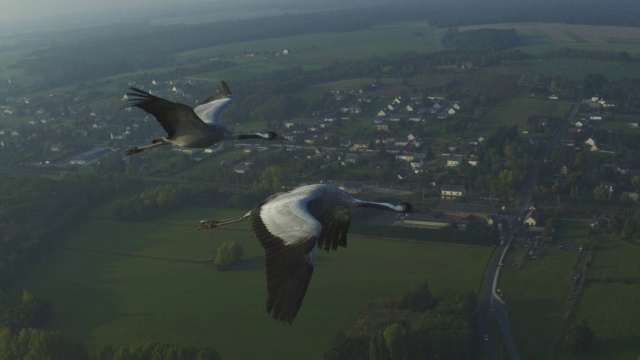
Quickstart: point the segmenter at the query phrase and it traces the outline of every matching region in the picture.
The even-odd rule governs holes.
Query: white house
[[[462,162],[463,161],[463,157],[461,156],[450,156],[445,160],[447,161],[446,166],[449,167],[455,167],[459,166]]]
[[[528,226],[533,227],[537,226],[539,222],[537,210],[534,208],[530,208],[525,216],[523,220],[523,223]]]
[[[465,197],[466,195],[466,190],[464,186],[454,185],[443,185],[441,188],[441,198],[444,199],[460,199]]]

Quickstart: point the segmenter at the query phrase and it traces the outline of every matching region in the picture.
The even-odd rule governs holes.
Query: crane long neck
[[[375,208],[383,210],[399,212],[403,212],[405,209],[402,205],[398,204],[384,203],[378,202],[374,202],[359,200],[358,200],[354,202],[354,206],[362,207]]]
[[[248,134],[234,134],[234,137],[239,140],[248,139],[267,139],[269,138],[268,134],[258,133],[250,133]]]

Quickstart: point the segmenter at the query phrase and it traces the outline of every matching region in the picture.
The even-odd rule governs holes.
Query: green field
[[[482,122],[482,129],[488,128],[494,130],[497,126],[504,125],[508,126],[517,125],[519,132],[528,129],[527,122],[528,118],[535,115],[540,116],[554,116],[564,118],[569,111],[572,105],[569,101],[552,100],[532,98],[526,98],[515,98],[508,102],[501,103],[486,114]]]
[[[191,208],[154,222],[144,223],[125,223],[112,220],[104,207],[67,234],[61,242],[66,248],[55,249],[19,282],[35,294],[51,301],[54,307],[54,317],[48,328],[57,330],[67,337],[80,340],[92,348],[105,343],[121,346],[148,340],[187,343],[213,346],[227,359],[235,358],[286,359],[319,358],[336,332],[347,329],[365,305],[383,296],[397,296],[426,280],[435,293],[448,289],[477,292],[492,248],[408,243],[398,241],[350,236],[349,248],[331,254],[319,253],[315,274],[302,309],[293,326],[278,325],[264,311],[266,292],[262,250],[245,223],[209,231],[193,231],[197,221],[215,215],[211,209]],[[231,238],[243,245],[245,254],[242,264],[232,271],[222,272],[214,270],[202,262],[211,258],[218,243]],[[219,217],[241,214],[241,210],[215,213]]]
[[[303,66],[318,65],[326,66],[337,60],[342,61],[365,58],[369,56],[411,51],[416,52],[427,52],[441,50],[440,40],[442,32],[422,22],[400,22],[385,24],[358,31],[334,33],[318,33],[261,40],[241,42],[190,51],[181,53],[175,57],[179,60],[184,60],[198,58],[225,57],[233,57],[254,52],[259,54],[267,52],[280,52],[286,49],[291,53],[287,56],[279,56],[276,61],[290,65],[297,65]],[[250,58],[259,61],[261,56]],[[418,32],[423,36],[413,35]]]
[[[571,246],[580,246],[584,245],[590,232],[589,222],[585,221],[579,221],[561,220],[556,223],[555,229],[554,239],[558,245]]]
[[[613,239],[601,239],[598,244],[588,276],[592,280],[587,283],[581,296],[573,316],[573,320],[587,319],[596,337],[596,343],[590,357],[585,355],[584,359],[602,359],[605,355],[607,359],[636,359],[640,354],[640,314],[637,310],[640,299],[640,246]]]
[[[567,251],[546,249],[538,259],[532,260],[527,259],[522,267],[517,269],[505,267],[502,273],[499,286],[507,304],[510,315],[511,326],[520,356],[524,359],[548,359],[552,358],[556,341],[562,333],[563,325],[565,319],[570,288],[569,286],[572,274],[572,269],[578,257],[578,253],[574,251]]]

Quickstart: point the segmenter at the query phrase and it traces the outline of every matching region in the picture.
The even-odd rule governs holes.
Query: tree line
[[[634,60],[627,51],[601,50],[589,50],[570,48],[565,47],[563,48],[551,49],[544,52],[540,55],[541,58],[546,59],[562,58],[573,59],[580,59],[591,60],[606,61],[629,62]]]
[[[0,359],[12,360],[30,359],[39,360],[179,360],[221,360],[220,355],[216,350],[210,347],[200,347],[184,344],[152,342],[145,342],[116,349],[109,345],[104,345],[98,348],[94,354],[90,354],[80,342],[67,340],[57,332],[31,328],[26,328],[14,332],[7,328],[0,328]]]
[[[15,275],[26,269],[31,262],[38,259],[45,249],[53,245],[57,240],[62,231],[92,208],[122,187],[126,187],[129,180],[123,177],[113,177],[107,174],[99,175],[95,173],[86,172],[81,174],[63,173],[56,179],[34,176],[0,176],[0,186],[3,190],[0,195],[0,289],[12,286]]]
[[[433,296],[427,283],[423,283],[415,289],[407,292],[399,298],[383,298],[368,306],[347,333],[342,332],[335,335],[329,349],[324,353],[324,358],[330,360],[350,360],[391,359],[395,360],[424,359],[468,359],[473,353],[473,346],[470,339],[474,329],[473,314],[476,304],[475,296],[471,293],[456,293],[450,292],[437,296]]]
[[[208,205],[221,203],[227,196],[222,194],[215,186],[203,184],[195,185],[171,184],[165,184],[154,187],[146,188],[136,195],[116,201],[113,206],[112,214],[117,220],[132,221],[146,221],[151,220],[175,210],[186,205]]]

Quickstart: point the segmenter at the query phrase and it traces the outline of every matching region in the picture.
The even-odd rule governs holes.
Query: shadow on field
[[[129,257],[141,258],[157,260],[183,263],[202,264],[207,264],[211,262],[211,260],[197,260],[187,259],[168,257],[148,255],[111,251],[105,250],[84,248],[68,246],[60,246],[59,248],[63,250],[86,252],[116,256]]]
[[[265,265],[264,260],[264,256],[255,256],[248,258],[242,258],[240,262],[234,265],[230,269],[230,271],[256,271],[256,270],[260,271],[264,269]]]
[[[596,331],[595,335],[596,339],[595,343],[592,347],[592,354],[601,354],[604,359],[605,354],[619,354],[617,355],[625,354],[629,355],[636,354],[640,348],[640,339],[636,336],[619,336],[610,340],[598,340],[598,334]]]

